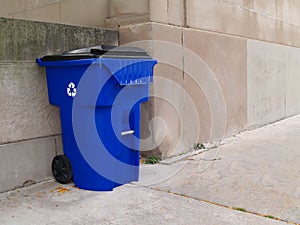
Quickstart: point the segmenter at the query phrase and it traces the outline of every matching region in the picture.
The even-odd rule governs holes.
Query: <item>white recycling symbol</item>
[[[67,95],[71,97],[75,97],[77,93],[76,85],[72,82],[71,81],[68,85],[67,90]]]

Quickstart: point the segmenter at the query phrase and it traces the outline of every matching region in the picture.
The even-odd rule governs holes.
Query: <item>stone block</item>
[[[180,26],[185,26],[185,1],[183,0],[150,0],[150,20],[153,22],[157,22],[166,24],[170,24]]]
[[[222,19],[222,8],[219,1],[217,0],[205,1],[207,0],[188,0],[186,1],[187,13],[187,24],[189,27],[222,32],[223,28],[221,27],[223,26]]]
[[[107,17],[107,4],[106,6],[107,1],[101,0],[91,0],[87,1],[81,0],[62,0],[64,1],[60,1],[60,11],[59,9],[60,17],[60,21],[61,23],[72,24],[85,25],[83,26],[95,27],[104,26],[104,22]]]
[[[154,72],[155,76],[158,80],[153,84],[153,95],[156,96],[154,103],[154,117],[160,117],[164,122],[167,129],[165,130],[164,139],[158,147],[159,151],[162,152],[162,157],[168,157],[180,154],[186,151],[184,147],[184,134],[183,130],[184,126],[184,100],[185,96],[183,74],[183,59],[182,36],[182,28],[166,25],[153,24],[152,31],[152,40],[157,41],[154,45],[154,58],[161,62],[156,67]],[[159,134],[164,130],[160,125],[153,131]],[[159,99],[162,95],[166,99]]]
[[[4,17],[10,17],[13,13],[18,11],[23,10],[23,6],[20,6],[20,2],[17,0],[13,0],[9,1],[2,1],[1,4],[0,11],[0,15]]]
[[[255,127],[264,125],[282,119],[286,117],[286,86],[285,78],[289,61],[289,54],[286,47],[278,45],[256,41],[248,40],[248,44],[247,49],[248,53],[247,60],[248,74],[247,78],[248,102],[248,127]]]
[[[51,165],[52,160],[55,155],[55,137],[45,138],[32,140],[23,142],[0,145],[0,192],[4,192],[21,186],[27,181],[41,182],[52,178]]]
[[[120,45],[128,44],[128,43],[140,41],[145,40],[151,40],[152,38],[152,23],[142,23],[144,24],[139,24],[126,26],[124,27],[120,27],[119,34],[119,39]]]
[[[105,19],[105,21],[106,27],[114,29],[118,29],[121,27],[143,23],[146,23],[150,21],[149,14],[130,14],[132,15],[127,15],[116,17]]]
[[[184,119],[183,114],[184,100],[183,63],[182,32],[182,28],[154,23],[147,23],[120,28],[120,44],[129,43],[136,46],[137,45],[149,51],[153,57],[160,62],[155,68],[154,73],[155,77],[151,92],[152,97],[151,101],[142,106],[141,132],[143,138],[150,138],[154,150],[161,153],[163,157],[168,157],[173,155],[177,155],[185,151],[183,139],[183,135]],[[142,143],[142,151],[146,149],[149,144]],[[143,155],[147,155],[147,152],[143,152]],[[144,43],[142,40],[146,40]]]
[[[184,75],[184,87],[186,94],[184,101],[184,110],[183,125],[182,123],[183,128],[184,142],[185,149],[189,149],[196,143],[201,143],[208,142],[210,138],[212,123],[212,118],[210,106],[208,102],[208,99],[204,92],[203,87],[201,89],[201,84],[198,83],[196,79],[194,79],[194,75],[186,72]],[[188,101],[191,101],[192,105],[188,105]],[[188,61],[187,63],[184,65],[188,65]]]
[[[300,84],[299,75],[299,62],[300,50],[296,48],[274,44],[257,41],[253,41],[249,40],[248,43],[248,120],[248,127],[255,127],[264,125],[299,113],[300,112],[299,93],[298,88]]]
[[[300,7],[300,2],[296,0],[277,0],[277,17],[282,20],[288,23],[293,24],[299,26],[300,24],[300,13],[299,15]]]
[[[128,1],[120,0],[110,0],[109,3],[109,17],[116,17],[124,15],[133,14],[149,14],[149,0],[132,0]]]
[[[18,5],[22,4],[24,8],[22,9],[30,9],[39,7],[55,3],[57,3],[57,0],[34,0],[36,1],[28,0],[24,0],[21,2],[17,0],[14,0],[18,2]]]
[[[28,0],[21,0],[23,1],[17,0],[12,0],[8,1],[1,1],[1,5],[0,12],[1,15],[6,17],[8,16],[10,17],[14,15],[15,13],[24,12],[24,11],[34,9],[39,7],[48,5],[53,3],[57,3],[57,0],[34,0],[36,1]]]
[[[143,23],[145,24],[140,24],[123,27],[120,28],[120,45],[133,45],[141,47],[148,51],[153,57],[164,63],[167,62],[182,69],[183,56],[180,52],[182,43],[182,28],[173,26],[155,23]]]
[[[56,22],[56,23],[60,22],[60,6],[58,2],[54,3],[53,3],[40,6],[41,7],[27,8],[25,5],[25,9],[22,11],[16,12],[11,15],[12,18],[19,19],[31,20],[47,22]]]
[[[223,2],[227,4],[229,4],[237,6],[242,8],[246,8],[254,10],[254,0],[224,0]]]
[[[167,24],[169,23],[168,6],[168,0],[150,0],[150,20],[154,22],[158,22]]]
[[[118,45],[118,32],[114,30],[94,28],[82,27],[58,24],[50,23],[36,22],[3,18],[0,18],[0,27],[1,31],[0,36],[0,62],[5,62],[28,61],[34,62],[36,58],[48,54],[59,53],[73,49],[103,44],[112,45]]]
[[[254,11],[258,12],[259,13],[274,17],[275,19],[277,15],[277,0],[254,0],[254,8],[253,6]]]
[[[299,102],[300,96],[299,88],[300,86],[300,75],[299,77],[300,71],[299,63],[300,57],[300,49],[291,47],[281,46],[286,49],[286,52],[287,58],[285,58],[286,62],[283,69],[284,69],[285,78],[286,94],[286,117],[289,117],[300,113],[300,100]]]
[[[152,93],[153,98],[152,109],[153,113],[151,120],[154,119],[152,124],[153,136],[153,140],[156,145],[156,150],[162,153],[163,158],[177,155],[186,151],[184,147],[184,134],[183,130],[185,121],[184,114],[184,104],[185,96],[183,75],[183,71],[180,67],[176,67],[160,62],[155,68],[154,74],[155,74],[154,82],[152,86]]]
[[[169,0],[168,15],[169,13],[169,23],[173,25],[181,26],[185,26],[185,9],[186,11],[185,4],[185,0]]]
[[[182,28],[168,25],[165,25],[153,24],[152,29],[152,39],[158,42],[154,44],[154,49],[155,53],[154,57],[160,61],[158,62],[166,63],[170,64],[170,65],[179,69],[183,70],[183,63],[182,32]]]
[[[0,86],[0,102],[2,108],[0,112],[0,125],[2,132],[0,139],[0,143],[5,143],[59,134],[61,133],[59,114],[58,108],[49,105],[46,78],[45,74],[43,69],[38,67],[38,65],[33,63],[23,63],[0,63],[0,75],[1,79]]]
[[[193,91],[192,98],[196,102],[204,103],[203,107],[200,111],[199,116],[200,121],[207,121],[208,117],[206,108],[210,108],[211,119],[210,130],[212,133],[207,134],[209,123],[205,122],[203,126],[205,132],[201,135],[204,137],[211,136],[212,140],[219,140],[225,137],[238,133],[246,128],[247,110],[247,65],[246,40],[244,39],[215,34],[192,29],[183,29],[184,43],[184,48],[193,53],[186,53],[184,63],[184,70],[190,77],[194,79],[194,85],[188,78],[185,87],[187,91],[190,87],[201,89],[197,92]],[[206,100],[202,99],[205,95]]]

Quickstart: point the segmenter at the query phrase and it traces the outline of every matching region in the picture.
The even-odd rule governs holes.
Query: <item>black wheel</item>
[[[57,182],[61,183],[62,184],[66,184],[70,182],[72,178],[72,167],[70,162],[68,158],[64,155],[59,155],[55,157],[52,162],[52,171],[53,175]]]

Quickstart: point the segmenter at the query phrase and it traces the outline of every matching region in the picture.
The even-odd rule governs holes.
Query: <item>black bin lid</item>
[[[101,46],[97,46],[86,48],[77,49],[65,52],[61,54],[53,55],[47,55],[40,59],[44,62],[60,61],[73,60],[87,59],[92,58],[113,58],[136,59],[151,59],[151,58],[146,51],[140,48],[136,47],[123,47],[104,45],[99,45]]]

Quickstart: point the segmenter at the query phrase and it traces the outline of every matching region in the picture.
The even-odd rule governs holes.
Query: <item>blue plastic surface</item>
[[[67,61],[43,62],[37,58],[37,63],[41,66],[46,67],[49,101],[53,105],[59,106],[60,111],[64,154],[69,158],[72,165],[73,173],[73,180],[76,186],[83,189],[101,191],[109,191],[116,187],[129,182],[138,181],[139,173],[139,143],[136,138],[140,138],[140,104],[148,100],[149,96],[149,89],[153,74],[153,68],[157,61],[149,59],[126,59],[104,58],[98,58],[94,59],[87,59]],[[94,84],[100,83],[107,78],[107,81],[101,90],[96,101],[88,98],[84,102],[80,102],[80,110],[83,116],[75,119],[79,119],[84,121],[88,117],[93,117],[97,130],[99,138],[111,156],[123,163],[134,166],[127,170],[122,167],[114,166],[110,174],[114,176],[112,179],[103,176],[92,167],[85,159],[75,137],[72,114],[73,104],[79,93],[74,94],[74,88],[78,86],[81,80],[87,73],[92,74],[93,78],[90,88],[97,87]],[[86,152],[91,151],[94,155],[96,161],[105,165],[108,169],[111,166],[102,157],[101,152],[106,149],[96,149],[96,140],[91,139],[89,126],[77,130],[90,149],[82,149]],[[112,114],[112,109],[115,99],[125,86],[129,86],[129,91],[123,103],[118,106],[118,113],[114,117],[117,121],[116,127],[113,127]],[[136,133],[122,137],[120,132],[129,129]],[[123,117],[129,117],[129,125],[125,122]],[[140,99],[132,105],[131,99]],[[126,146],[122,143],[130,143]],[[120,184],[115,180],[121,180]]]

